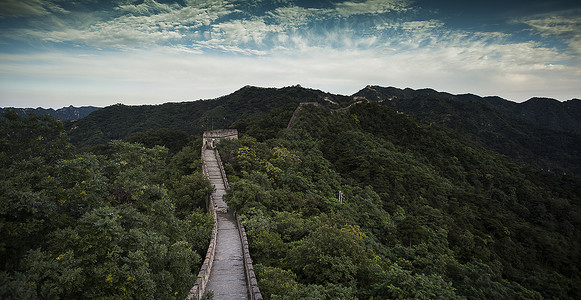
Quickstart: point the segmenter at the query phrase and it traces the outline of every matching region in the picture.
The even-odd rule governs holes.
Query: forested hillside
[[[0,108],[0,114],[4,113],[5,111],[12,110],[23,116],[27,114],[49,115],[57,119],[62,120],[76,120],[81,119],[85,117],[94,111],[98,110],[100,108],[91,106],[77,107],[70,106],[68,107],[64,107],[56,110],[51,108],[47,109],[43,108]]]
[[[264,136],[264,128],[247,124],[243,139],[224,142],[219,146],[232,187],[226,197],[227,203],[242,215],[247,232],[261,290],[268,299],[385,299],[393,298],[490,299],[576,299],[581,296],[579,271],[581,259],[581,182],[579,177],[563,176],[536,170],[486,149],[442,127],[416,121],[389,108],[371,103],[361,103],[341,112],[318,106],[305,106],[291,130],[278,125],[276,136],[257,139],[252,136]],[[265,124],[273,116],[265,116],[265,120],[254,119],[253,124]]]
[[[101,109],[81,120],[67,124],[67,129],[73,144],[82,147],[92,147],[105,144],[112,139],[124,139],[132,135],[139,134],[146,132],[145,136],[157,135],[161,138],[167,134],[200,136],[207,129],[227,127],[239,120],[255,116],[259,116],[276,108],[286,107],[289,112],[287,122],[298,102],[317,102],[330,104],[325,98],[339,103],[350,100],[350,97],[334,95],[315,90],[307,89],[298,86],[288,87],[280,89],[251,87],[247,86],[231,94],[217,99],[178,103],[168,103],[160,105],[129,106],[121,105],[115,105]],[[162,134],[156,131],[161,129],[166,131]]]
[[[511,102],[498,97],[481,97],[469,94],[463,95],[453,95],[428,89],[420,90],[389,88],[374,86],[369,86],[353,95],[379,102],[383,105],[389,106],[418,118],[444,125],[457,131],[499,152],[542,169],[556,172],[581,174],[581,100],[576,99],[563,102],[545,98],[533,98],[523,103]]]
[[[22,117],[12,111],[0,116],[0,299],[184,299],[195,281],[209,242],[213,221],[204,211],[205,200],[213,188],[199,170],[199,145],[185,147],[173,155],[164,147],[156,146],[152,148],[120,141],[109,142],[106,155],[79,152],[69,144],[61,123],[47,116],[30,115]]]
[[[249,119],[258,118],[264,121],[259,127],[264,129],[263,135],[272,135],[271,128],[283,123],[287,124],[299,102],[314,102],[334,108],[344,107],[362,98],[378,102],[419,119],[444,125],[491,149],[541,169],[553,172],[581,174],[581,104],[581,100],[571,100],[562,103],[552,99],[534,98],[524,103],[514,103],[498,97],[481,97],[474,95],[453,95],[428,89],[420,90],[389,88],[369,86],[350,97],[295,86],[278,89],[247,86],[231,94],[215,99],[157,105],[132,106],[116,105],[101,109],[80,120],[66,123],[65,128],[73,144],[81,148],[97,151],[111,139],[122,139],[128,141],[139,141],[147,145],[165,145],[173,153],[190,142],[188,136],[199,136],[207,129],[231,127],[246,127]],[[263,114],[270,114],[273,119],[262,119]]]

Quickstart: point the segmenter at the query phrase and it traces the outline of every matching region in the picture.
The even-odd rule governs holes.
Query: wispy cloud
[[[328,12],[328,10],[313,8],[307,8],[293,5],[293,6],[278,7],[272,11],[267,12],[266,15],[272,19],[274,23],[279,24],[288,28],[295,28],[306,25],[312,22],[323,19],[323,18]]]
[[[62,91],[54,101],[63,105],[77,104],[81,101],[92,101],[106,105],[117,103],[138,104],[211,98],[230,93],[244,85],[273,86],[280,87],[295,84],[322,89],[336,93],[351,94],[368,84],[390,85],[417,88],[431,87],[455,93],[475,93],[483,95],[497,95],[519,101],[535,96],[548,96],[566,99],[574,97],[575,90],[571,88],[579,77],[578,69],[549,63],[554,59],[564,59],[555,49],[541,47],[533,42],[499,45],[492,43],[486,44],[476,40],[471,41],[451,39],[437,47],[420,47],[404,52],[361,48],[337,49],[310,45],[295,40],[296,50],[280,49],[273,50],[267,55],[252,54],[236,46],[219,46],[222,50],[246,54],[242,56],[210,54],[182,46],[166,46],[128,52],[95,52],[88,56],[79,56],[80,52],[57,52],[34,55],[1,55],[0,84],[3,99],[33,98],[46,99],[46,90],[57,89]],[[32,83],[25,88],[19,88],[23,82]]]
[[[411,3],[411,1],[403,0],[369,0],[362,2],[348,1],[336,3],[335,12],[342,16],[346,16],[366,14],[381,14],[392,11],[404,11],[408,10]]]
[[[277,25],[268,25],[261,19],[257,19],[253,20],[234,20],[218,24],[212,26],[212,33],[213,41],[217,41],[229,44],[246,44],[252,42],[259,45],[262,44],[268,34],[282,31],[281,27]]]
[[[47,15],[53,13],[67,13],[69,12],[58,5],[50,1],[46,0],[4,0],[0,2],[0,17],[7,17],[34,16],[38,16]]]
[[[148,46],[167,41],[179,39],[183,36],[179,32],[175,30],[172,24],[162,23],[151,23],[139,17],[123,16],[113,21],[97,24],[85,29],[80,29],[68,28],[61,30],[48,32],[44,32],[36,30],[25,30],[28,37],[36,37],[43,40],[57,43],[68,42],[96,47],[110,47],[120,49]]]
[[[119,5],[116,9],[123,12],[130,13],[134,15],[150,15],[160,13],[166,13],[171,12],[175,7],[176,9],[177,4],[171,5],[159,3],[154,0],[145,0],[143,3],[135,5],[136,4],[131,4]]]
[[[116,10],[124,14],[104,20],[100,18],[92,20],[95,22],[78,26],[66,25],[67,20],[61,20],[57,26],[46,28],[26,28],[13,30],[4,34],[13,39],[40,40],[58,43],[65,42],[86,45],[94,47],[108,47],[120,49],[127,49],[152,46],[173,41],[180,43],[181,39],[196,37],[198,27],[211,25],[215,20],[233,12],[231,5],[226,4],[222,6],[220,2],[196,3],[192,6],[166,5],[152,0],[148,0],[138,5],[131,4],[118,6]]]
[[[579,64],[581,61],[581,17],[578,15],[570,15],[555,15],[529,19],[521,21],[528,25],[536,32],[543,36],[557,38],[567,44],[569,51],[578,55]]]

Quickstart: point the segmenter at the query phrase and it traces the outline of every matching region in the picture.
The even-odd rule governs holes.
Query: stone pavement
[[[222,198],[225,193],[225,188],[221,173],[216,156],[214,150],[206,149],[204,152],[204,157],[210,181],[215,188],[215,190],[212,196],[214,203],[217,212],[227,212],[228,207]]]
[[[214,261],[206,288],[206,291],[214,291],[214,300],[229,299],[248,299],[248,293],[243,258],[243,252],[241,240],[235,219],[231,213],[227,213],[228,207],[221,197],[225,194],[225,189],[220,170],[214,150],[204,150],[204,157],[209,175],[210,182],[215,186],[215,192],[211,194],[216,207],[218,222],[218,227]]]

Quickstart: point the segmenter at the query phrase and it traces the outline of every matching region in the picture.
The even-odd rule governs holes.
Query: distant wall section
[[[237,129],[219,129],[217,130],[207,131],[203,133],[203,143],[204,147],[212,149],[216,147],[214,146],[222,139],[238,139],[238,133]]]

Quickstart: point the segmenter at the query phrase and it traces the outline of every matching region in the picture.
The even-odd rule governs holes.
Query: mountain
[[[439,92],[432,89],[423,89],[415,90],[407,88],[401,89],[390,87],[368,86],[353,95],[355,97],[361,97],[381,102],[388,101],[384,103],[397,108],[406,106],[401,102],[410,102],[429,99],[441,106],[444,102],[457,104],[460,102],[477,103],[501,112],[508,117],[523,121],[527,123],[557,131],[581,133],[581,100],[575,99],[562,102],[551,98],[532,98],[522,103],[517,103],[498,97],[482,97],[471,94],[454,95],[449,93]]]
[[[581,135],[581,100],[577,99],[570,100],[563,102],[548,98],[532,98],[519,105],[514,106],[514,115],[518,118],[525,121],[559,131],[570,131]],[[510,113],[512,111],[506,111]]]
[[[83,147],[88,147],[106,143],[112,139],[123,139],[143,131],[165,129],[184,132],[190,135],[201,136],[202,132],[210,128],[227,128],[239,120],[261,116],[274,109],[284,108],[286,114],[279,117],[279,122],[288,122],[296,106],[301,102],[316,102],[322,105],[336,105],[350,101],[351,97],[330,94],[322,91],[293,86],[282,88],[265,88],[246,86],[231,94],[215,99],[176,103],[167,103],[160,105],[126,106],[120,104],[107,107],[97,111],[87,117],[68,124],[68,132],[73,144]]]
[[[51,108],[47,109],[39,107],[37,108],[14,108],[10,107],[4,108],[0,108],[0,113],[6,110],[10,109],[15,110],[18,114],[22,116],[28,114],[33,113],[41,115],[48,115],[52,116],[57,119],[62,120],[76,120],[81,119],[87,116],[91,113],[101,108],[97,107],[91,106],[76,107],[72,106],[60,108],[55,110]]]
[[[470,94],[454,95],[429,89],[414,90],[389,87],[368,86],[352,96],[379,102],[383,105],[392,107],[413,117],[440,124],[455,130],[481,143],[498,152],[546,170],[567,173],[581,173],[581,106],[581,100],[576,99],[563,102],[546,98],[534,98],[522,103],[516,103],[497,97],[482,97]]]
[[[218,144],[231,187],[224,199],[241,217],[245,226],[260,288],[264,296],[278,295],[277,299],[328,299],[367,299],[577,299],[581,296],[579,272],[581,257],[581,178],[539,170],[497,153],[450,128],[424,121],[374,101],[361,101],[344,109],[315,105],[303,105],[291,128],[268,124],[278,116],[273,110],[262,117],[240,122],[246,125],[241,139]],[[269,128],[277,131],[272,138],[260,138]],[[483,112],[489,112],[479,104],[462,102],[470,109],[474,105]]]
[[[581,174],[581,100],[571,100],[562,103],[552,99],[534,98],[524,103],[516,103],[497,97],[482,97],[470,94],[454,95],[429,89],[414,90],[389,87],[369,86],[351,96],[337,95],[298,86],[279,88],[265,88],[246,86],[231,94],[215,99],[157,105],[127,106],[119,104],[100,109],[85,118],[66,124],[72,144],[82,147],[91,147],[104,144],[113,139],[125,139],[150,144],[145,137],[157,136],[158,142],[165,136],[200,136],[205,129],[235,127],[242,131],[251,130],[261,139],[272,138],[277,134],[273,128],[285,128],[299,102],[315,102],[321,105],[336,108],[344,107],[363,98],[394,108],[415,118],[445,126],[500,153],[545,170],[556,172]],[[262,118],[266,113],[271,118]],[[166,147],[173,141],[166,141]],[[251,122],[254,118],[261,122]],[[179,150],[180,145],[174,147]]]

